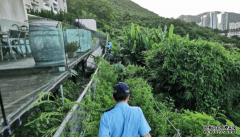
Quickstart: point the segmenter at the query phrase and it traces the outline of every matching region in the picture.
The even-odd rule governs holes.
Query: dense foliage
[[[77,44],[77,40],[76,42],[67,43],[65,46],[65,52],[74,52],[78,50],[80,47],[81,49],[81,46]]]
[[[189,37],[182,38],[169,32],[169,37],[164,39],[161,43],[154,45],[151,50],[146,52],[146,63],[148,68],[151,68],[151,77],[149,77],[154,89],[154,94],[162,93],[166,93],[176,100],[179,108],[187,108],[191,110],[203,111],[207,113],[211,110],[211,107],[227,110],[231,109],[237,112],[236,107],[240,105],[238,100],[240,95],[239,90],[240,86],[238,81],[240,80],[239,65],[240,67],[239,61],[240,55],[233,51],[226,51],[220,44],[208,42],[199,39],[195,41],[189,41]],[[231,116],[232,111],[228,113],[234,122],[238,123],[240,117]]]
[[[240,47],[240,38],[236,36],[228,38],[227,36],[221,36],[220,33],[228,33],[225,31],[221,31],[217,29],[212,30],[211,28],[207,28],[198,26],[195,22],[186,22],[182,20],[178,19],[159,17],[158,15],[141,7],[135,3],[129,0],[108,0],[113,4],[114,10],[114,12],[116,15],[115,19],[112,23],[112,31],[114,31],[119,32],[122,28],[122,26],[130,26],[131,24],[132,23],[137,24],[143,27],[156,28],[160,25],[160,26],[164,26],[166,25],[169,29],[171,24],[175,25],[175,29],[174,33],[179,35],[183,37],[189,34],[189,39],[191,40],[198,39],[199,37],[203,40],[206,40],[214,42],[227,43],[232,43],[235,47]]]
[[[44,93],[44,92],[39,95],[39,102],[30,107],[38,106],[38,107],[27,120],[22,123],[22,125],[13,132],[12,137],[47,137],[52,136],[59,127],[73,106],[75,104],[79,104],[75,102],[79,95],[83,91],[82,87],[80,91],[79,89],[80,85],[83,86],[84,83],[82,78],[82,74],[79,74],[78,78],[77,76],[77,81],[82,80],[81,83],[74,84],[71,80],[66,81],[63,85],[63,94],[64,98],[62,98],[60,90],[54,93],[57,93],[55,94],[48,94]],[[73,113],[78,113],[80,114],[84,112],[78,111]]]
[[[144,58],[143,53],[148,50],[152,49],[153,44],[161,42],[164,39],[167,28],[165,27],[164,33],[159,25],[158,29],[154,29],[142,28],[140,26],[136,26],[136,28],[134,24],[132,24],[131,28],[125,27],[123,27],[122,38],[120,39],[113,34],[110,35],[110,37],[113,42],[112,49],[114,52],[115,56],[120,57],[121,57],[125,56],[125,60],[127,64],[131,63],[141,65],[143,66],[144,64]],[[119,45],[118,45],[114,43],[119,42]]]
[[[140,77],[142,76],[137,74],[147,71],[144,67],[138,67],[131,65],[126,68],[128,79],[124,80],[130,86],[130,97],[129,104],[133,105],[140,106],[152,130],[150,133],[153,136],[171,136],[176,135],[176,131],[174,129],[162,115],[154,104],[153,99],[161,110],[169,119],[173,123],[177,129],[180,129],[181,136],[196,136],[203,135],[203,125],[213,125],[217,126],[224,125],[233,125],[233,122],[228,121],[223,124],[213,118],[214,114],[212,116],[197,112],[192,112],[188,110],[184,110],[180,111],[178,110],[174,110],[174,101],[170,98],[165,99],[163,94],[159,94],[153,98],[152,87],[146,83],[148,82]],[[95,77],[95,80],[97,80],[97,87],[94,96],[89,94],[86,96],[82,105],[89,114],[87,114],[91,116],[88,124],[87,119],[83,120],[83,129],[86,129],[86,135],[84,136],[94,137],[98,135],[100,120],[103,113],[101,112],[114,106],[114,102],[112,99],[113,90],[112,87],[116,84],[117,80],[117,76],[114,71],[114,68],[108,63],[102,59],[101,60],[100,68],[98,73]],[[222,135],[225,136],[238,136],[236,135]],[[214,136],[213,134],[209,136]],[[214,112],[216,113],[216,109]]]
[[[122,26],[130,26],[132,23],[137,24],[143,27],[156,28],[160,25],[161,26],[166,25],[169,29],[172,23],[175,27],[175,33],[183,37],[189,34],[189,39],[192,40],[200,38],[203,40],[213,41],[211,42],[230,43],[236,47],[240,47],[240,38],[236,36],[229,38],[226,36],[221,36],[222,31],[217,29],[211,30],[213,29],[198,26],[195,22],[186,22],[182,20],[178,19],[160,17],[160,16],[148,10],[141,7],[135,3],[129,0],[68,0],[67,3],[68,9],[68,13],[62,12],[57,13],[59,14],[54,14],[53,11],[45,11],[43,10],[40,12],[32,10],[28,10],[28,13],[39,16],[56,20],[63,21],[70,23],[74,21],[77,18],[89,18],[97,20],[97,28],[105,32],[110,32],[114,31],[118,34],[122,28]]]
[[[54,10],[49,11],[41,9],[43,10],[40,11],[31,9],[27,9],[27,13],[29,14],[38,16],[54,20],[62,21],[63,22],[67,23],[71,24],[70,23],[75,21],[75,15],[72,13],[68,13],[70,12],[66,13],[61,11],[60,12],[56,14],[52,11]]]
[[[124,28],[123,39],[112,41],[117,41],[122,44],[118,46],[113,45],[112,48],[117,57],[120,53],[124,58],[125,64],[129,64],[129,61],[134,64],[141,65],[145,62],[145,64],[149,71],[149,73],[145,73],[144,77],[153,87],[153,94],[165,93],[167,97],[169,95],[176,100],[177,108],[183,108],[192,110],[203,111],[210,114],[212,110],[212,107],[217,109],[227,111],[226,116],[238,125],[240,116],[239,106],[239,98],[240,96],[238,80],[239,82],[239,50],[235,48],[230,48],[228,52],[224,47],[218,43],[209,42],[201,40],[201,39],[190,41],[188,35],[184,38],[178,35],[173,34],[174,30],[173,26],[166,32],[166,26],[163,32],[160,26],[159,29],[150,29],[152,30],[145,29],[142,31],[135,31],[134,25],[132,23],[132,28],[128,29]],[[144,52],[145,50],[145,61],[137,62],[136,59],[136,53],[138,57],[144,58]],[[139,44],[133,45],[134,41],[142,42],[144,44]],[[224,121],[220,114],[217,119]],[[145,41],[150,41],[149,47]],[[139,38],[133,37],[139,35]]]
[[[240,114],[239,65],[240,53],[239,49],[234,48],[240,46],[240,38],[235,36],[231,38],[219,35],[222,31],[200,27],[194,22],[188,23],[178,19],[166,19],[142,8],[133,2],[126,0],[68,0],[68,13],[62,13],[54,15],[48,13],[44,16],[54,19],[58,20],[60,15],[63,14],[64,18],[60,18],[64,20],[66,16],[70,16],[68,22],[72,22],[71,18],[92,18],[96,19],[100,30],[107,32],[111,31],[110,38],[113,42],[112,49],[116,57],[123,57],[126,66],[127,74],[127,78],[125,82],[130,86],[131,91],[130,104],[140,106],[152,129],[151,136],[172,136],[177,133],[157,109],[153,102],[153,99],[162,111],[176,127],[180,132],[182,136],[204,136],[203,131],[203,126],[208,125],[235,125],[240,126]],[[99,73],[94,77],[98,82],[94,97],[92,94],[86,96],[82,105],[88,114],[85,118],[80,121],[83,123],[83,130],[87,132],[86,136],[97,136],[101,117],[103,110],[113,107],[114,103],[112,100],[112,87],[117,83],[117,76],[112,68],[106,61],[102,60]],[[35,130],[34,128],[38,127],[36,135],[53,132],[57,127],[48,123],[47,117],[44,119],[39,118],[41,114],[40,109],[30,120],[38,119],[34,121],[35,127],[31,126],[30,130]],[[45,110],[43,106],[43,115],[58,112],[62,109]],[[138,67],[129,64],[141,65],[146,67]],[[39,125],[40,121],[44,121],[44,125]],[[140,24],[140,26],[136,26],[130,23]],[[43,16],[37,11],[36,15]],[[132,26],[123,28],[121,32],[122,26]],[[51,123],[59,124],[55,118],[56,121]],[[165,26],[164,30],[159,26]],[[42,129],[47,130],[42,133]],[[20,135],[25,135],[22,131]],[[143,28],[148,27],[154,29]],[[88,116],[91,116],[89,121]]]
[[[97,28],[101,28],[106,31],[110,29],[111,23],[115,18],[114,9],[111,3],[106,0],[69,0],[67,1],[68,11],[69,13],[73,13],[74,14],[76,18],[92,18],[96,20],[97,22]]]

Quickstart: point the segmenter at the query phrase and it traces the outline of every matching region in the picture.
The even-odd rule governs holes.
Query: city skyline
[[[155,0],[147,0],[149,1],[143,0],[132,0],[132,1],[145,8],[163,17],[169,18],[174,17],[172,18],[177,18],[182,15],[191,15],[195,16],[201,14],[205,12],[218,11],[231,12],[238,13],[240,14],[239,8],[238,4],[231,4],[234,3],[239,3],[239,1],[235,0],[228,0],[228,2],[220,2],[216,0],[210,0],[212,1],[206,0],[199,1],[185,0],[180,0],[182,1],[176,0],[161,1]]]
[[[207,12],[205,16],[204,14],[201,18],[201,22],[196,24],[200,25],[199,26],[212,28],[214,29],[218,28],[216,29],[223,30],[227,30],[228,28],[228,13],[224,12],[222,12],[219,14],[218,14],[215,12],[208,12],[208,14]],[[231,24],[231,28],[233,25],[234,24]],[[182,19],[185,21],[187,20]],[[186,21],[189,22],[189,20]],[[190,21],[192,21],[191,19]]]

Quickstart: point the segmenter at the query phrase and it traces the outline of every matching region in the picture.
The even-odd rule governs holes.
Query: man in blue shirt
[[[99,133],[98,137],[139,137],[139,134],[144,137],[152,137],[149,133],[151,129],[146,120],[140,107],[133,107],[128,105],[129,95],[129,88],[127,84],[122,82],[117,83],[114,88],[113,99],[116,104],[113,108],[106,110],[102,116],[100,123],[100,126]]]
[[[110,54],[111,52],[111,48],[112,42],[108,41],[108,45],[104,47],[107,47],[109,51]]]

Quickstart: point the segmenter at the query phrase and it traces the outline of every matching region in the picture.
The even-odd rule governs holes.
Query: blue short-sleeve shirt
[[[112,42],[108,42],[108,45],[104,46],[107,47],[109,49],[111,49]]]
[[[130,106],[126,103],[118,103],[114,108],[108,111],[103,113],[100,123],[99,133],[98,137],[139,137],[139,135],[144,136],[149,133],[151,129],[146,120],[140,107],[134,107]]]

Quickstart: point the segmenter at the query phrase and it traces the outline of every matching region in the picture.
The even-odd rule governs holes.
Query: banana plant
[[[119,44],[114,41],[112,41],[111,49],[114,53],[114,56],[118,58],[121,57],[122,57],[121,51],[122,49],[123,48],[119,45],[121,44]]]
[[[130,29],[126,27],[123,28],[123,30],[125,34],[124,39],[123,37],[123,42],[121,43],[121,47],[123,47],[123,50],[119,51],[124,55],[126,55],[126,56],[132,63],[137,64],[139,64],[136,62],[143,62],[143,60],[142,51],[145,50],[144,46],[145,44],[143,42],[142,33],[139,26],[135,27],[135,26],[136,25],[132,24]],[[147,29],[146,32],[147,33],[149,33]]]
[[[161,28],[161,26],[158,27],[159,32],[158,35],[162,42],[164,40],[165,36]]]
[[[144,62],[144,57],[142,53],[147,50],[150,50],[154,44],[158,44],[163,41],[164,41],[165,37],[169,35],[169,33],[171,38],[173,34],[173,27],[172,25],[169,32],[167,32],[167,26],[165,26],[164,31],[164,33],[159,25],[158,29],[152,29],[146,28],[142,31],[141,31],[139,26],[134,26],[136,25],[132,24],[131,27],[123,27],[123,33],[124,35],[120,41],[120,47],[118,47],[114,45],[112,49],[113,49],[117,56],[120,56],[120,54],[125,55],[131,62],[135,64],[139,64],[139,62]]]

